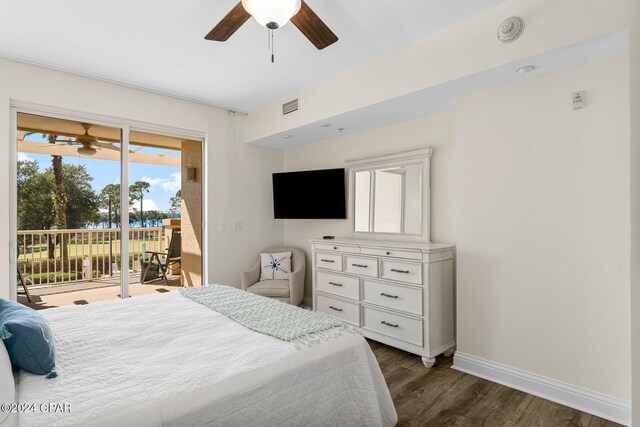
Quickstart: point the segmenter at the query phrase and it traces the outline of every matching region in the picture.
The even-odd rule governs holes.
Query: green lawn
[[[47,243],[39,244],[33,245],[26,245],[26,254],[24,245],[19,248],[20,254],[17,261],[39,262],[48,260],[48,247]],[[142,254],[142,245],[146,244],[146,251],[158,251],[162,249],[163,244],[158,240],[153,241],[138,239],[134,239],[129,242],[131,254],[139,255]],[[70,258],[83,258],[89,256],[89,243],[80,243],[72,243],[68,245],[68,254]],[[110,252],[110,245],[108,240],[104,241],[95,241],[91,244],[93,257],[108,257]],[[120,240],[111,240],[111,252],[115,257],[120,255],[121,244]],[[59,260],[61,256],[59,244],[55,251],[55,258]]]

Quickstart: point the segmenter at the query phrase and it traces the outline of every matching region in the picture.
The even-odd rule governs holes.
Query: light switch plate
[[[242,231],[243,229],[243,221],[235,221],[234,226],[234,230],[237,231]]]

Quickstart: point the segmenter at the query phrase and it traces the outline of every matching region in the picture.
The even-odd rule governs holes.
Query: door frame
[[[18,113],[41,115],[56,118],[84,122],[116,128],[121,130],[122,134],[121,151],[121,183],[129,183],[129,131],[137,131],[200,141],[202,146],[202,231],[202,256],[201,254],[203,284],[208,283],[208,267],[205,261],[205,255],[208,251],[208,240],[205,234],[206,229],[208,204],[207,189],[208,166],[207,151],[207,132],[175,127],[94,113],[90,113],[58,107],[11,99],[10,104],[10,130],[11,134],[9,156],[9,202],[10,212],[9,225],[10,229],[9,256],[10,271],[16,271],[17,267],[16,247],[17,221],[17,143],[18,136],[17,123]],[[121,185],[121,235],[129,235],[129,221],[128,185]],[[17,275],[9,274],[9,299],[17,301]],[[121,274],[121,299],[128,298],[129,294],[129,274]],[[121,240],[121,254],[126,254],[126,259],[129,259],[129,239]]]

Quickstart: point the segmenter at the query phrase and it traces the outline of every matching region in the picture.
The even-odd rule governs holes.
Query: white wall
[[[283,164],[282,152],[242,143],[242,129],[244,118],[238,117],[238,132],[234,132],[233,118],[224,110],[101,81],[11,61],[0,59],[0,157],[3,163],[0,169],[0,200],[4,201],[0,207],[0,260],[0,277],[9,277],[8,261],[9,223],[9,163],[16,160],[9,158],[9,145],[12,141],[9,107],[11,99],[55,106],[95,114],[107,115],[206,132],[207,136],[208,197],[209,228],[205,232],[209,250],[206,261],[210,281],[239,285],[241,272],[252,265],[260,247],[282,243],[283,229],[270,229],[269,220],[272,215],[270,172],[282,170]],[[233,220],[244,220],[244,232],[231,231]],[[4,280],[0,282],[0,297],[9,297],[8,281]],[[218,221],[227,221],[227,232],[217,232]]]
[[[606,34],[637,25],[637,18],[630,12],[638,0],[510,0],[472,18],[416,41],[388,54],[305,88],[250,113],[247,140],[252,141],[305,125],[326,120],[331,117],[464,77]],[[505,45],[496,41],[496,30],[505,17],[522,16],[526,23],[526,30],[517,43]],[[282,103],[296,97],[300,98],[300,110],[293,114],[282,116]]]
[[[625,55],[463,96],[458,100],[456,133],[457,139],[457,321],[458,351],[590,390],[629,402],[631,386],[630,371],[629,246],[630,242],[629,93],[629,57]],[[588,108],[572,112],[571,93],[579,90],[588,90]]]
[[[631,168],[631,278],[631,309],[632,369],[632,425],[640,427],[640,120],[637,120],[640,116],[640,2],[635,2],[631,14],[638,23],[630,32],[630,48],[631,104],[631,148],[630,152]]]
[[[432,216],[432,241],[454,243],[456,238],[454,213],[456,209],[454,188],[456,167],[455,162],[454,115],[451,111],[434,115],[302,146],[285,151],[285,171],[344,167],[347,159],[391,152],[403,149],[430,146],[435,148],[434,154],[431,160]],[[301,247],[307,251],[307,262],[310,266],[309,239],[328,234],[345,237],[352,231],[348,220],[284,220],[284,236],[285,244]],[[308,268],[305,293],[305,298],[311,298],[311,274]]]

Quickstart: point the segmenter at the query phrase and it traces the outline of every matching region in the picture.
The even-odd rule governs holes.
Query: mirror
[[[422,234],[423,178],[423,163],[384,167],[355,171],[353,175],[354,183],[354,231],[361,232],[388,233],[418,235]]]

